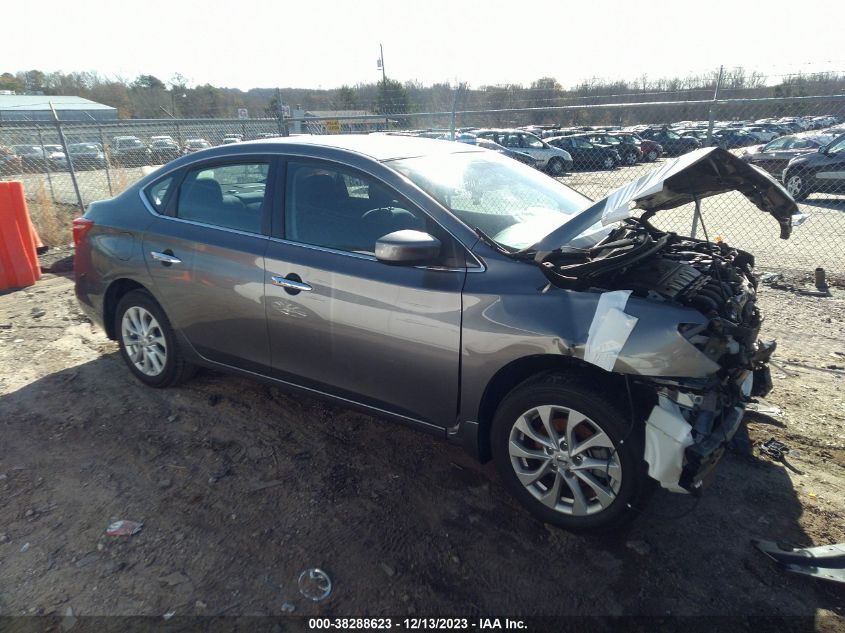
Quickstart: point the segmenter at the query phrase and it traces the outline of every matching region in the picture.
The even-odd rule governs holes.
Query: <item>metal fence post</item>
[[[715,89],[712,103],[709,109],[709,117],[706,141],[708,147],[712,145],[712,136],[714,125],[714,121],[716,102],[717,102],[723,76],[723,66],[720,66],[720,69]]]
[[[40,126],[37,130],[41,150],[45,160],[45,170],[47,177],[51,195],[53,202],[56,202],[56,198],[51,175],[51,171],[49,165],[49,158],[44,147],[42,130],[41,132]]]
[[[455,140],[456,114],[458,98],[460,86],[456,86],[454,95],[453,102],[452,110],[450,120],[450,140],[453,141]]]
[[[79,187],[72,161],[69,153],[66,139],[57,113],[51,101],[49,103],[60,139],[63,148],[66,156],[70,175],[76,195],[80,210],[84,215],[85,209],[83,199]]]
[[[707,147],[712,147],[713,143],[712,136],[714,127],[716,106],[723,76],[724,67],[720,66],[719,74],[717,80],[714,92],[713,100],[708,112],[708,124],[706,140]],[[696,238],[697,228],[700,219],[700,204],[697,199],[695,207],[690,235],[691,237]]]
[[[104,134],[102,128],[102,126],[98,124],[98,128],[104,160],[104,164],[107,178],[107,183],[110,197],[114,195],[110,171],[109,157],[106,151],[106,146]]]

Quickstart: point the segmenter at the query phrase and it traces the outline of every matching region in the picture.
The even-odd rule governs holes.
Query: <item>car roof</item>
[[[385,161],[434,154],[445,154],[461,152],[481,151],[468,144],[428,138],[374,134],[351,134],[347,135],[319,135],[255,140],[243,143],[244,147],[254,144],[284,147],[286,149],[304,145],[347,150],[368,156],[379,161]]]

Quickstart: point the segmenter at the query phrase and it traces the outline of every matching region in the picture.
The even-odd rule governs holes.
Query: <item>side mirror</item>
[[[817,149],[818,153],[821,153],[826,154],[827,146],[822,146]]]
[[[376,241],[375,250],[375,255],[378,260],[386,264],[405,265],[419,265],[429,263],[437,259],[441,251],[441,242],[430,234],[408,229],[393,232],[383,236]]]

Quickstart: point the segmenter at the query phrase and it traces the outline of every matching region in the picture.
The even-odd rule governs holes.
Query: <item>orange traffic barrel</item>
[[[24,196],[23,184],[18,181],[0,181],[0,290],[30,286],[40,278],[40,269],[36,251],[34,232]]]

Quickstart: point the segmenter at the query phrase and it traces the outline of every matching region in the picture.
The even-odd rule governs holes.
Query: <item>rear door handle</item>
[[[180,259],[176,257],[171,253],[152,251],[150,254],[154,260],[159,261],[163,264],[168,265],[174,264],[178,264],[182,263]]]
[[[293,291],[312,291],[312,286],[297,279],[288,278],[279,276],[271,276],[271,280],[274,285]]]

